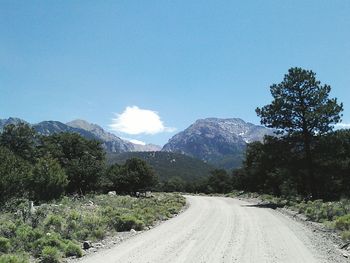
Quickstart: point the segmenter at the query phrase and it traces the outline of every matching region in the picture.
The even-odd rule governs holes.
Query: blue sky
[[[34,123],[44,120],[57,120],[65,122],[78,118],[85,119],[111,130],[112,119],[116,119],[129,109],[138,109],[142,116],[152,117],[158,130],[141,129],[139,134],[125,129],[117,135],[163,145],[175,133],[185,128],[197,119],[208,117],[239,117],[249,122],[260,123],[254,109],[271,101],[269,85],[280,82],[290,67],[297,66],[315,71],[319,80],[332,86],[332,94],[345,104],[343,123],[350,123],[350,1],[295,0],[291,1],[264,0],[250,1],[130,1],[30,1],[0,0],[0,118],[15,116]]]

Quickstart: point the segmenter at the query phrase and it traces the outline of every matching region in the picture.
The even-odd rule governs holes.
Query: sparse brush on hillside
[[[151,226],[157,221],[168,219],[181,210],[185,204],[185,198],[177,194],[156,194],[149,198],[136,198],[128,196],[93,195],[87,196],[83,199],[75,199],[67,197],[49,204],[43,204],[30,210],[26,200],[5,206],[6,210],[0,212],[0,262],[28,262],[29,255],[42,262],[60,262],[63,257],[79,257],[83,256],[82,245],[83,240],[97,241],[118,232],[143,229],[147,226]]]

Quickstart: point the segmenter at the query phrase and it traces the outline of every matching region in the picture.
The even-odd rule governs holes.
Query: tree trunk
[[[311,141],[312,135],[311,137],[309,133],[304,133],[304,147],[306,166],[307,172],[308,174],[306,180],[307,191],[312,195],[312,199],[316,199],[317,197],[317,190],[316,192],[317,187],[316,186],[317,182],[315,181],[314,174],[313,158],[312,154],[311,145]]]

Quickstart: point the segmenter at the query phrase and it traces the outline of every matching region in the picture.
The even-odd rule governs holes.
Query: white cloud
[[[350,129],[350,123],[339,123],[335,125],[335,128],[338,129]]]
[[[133,135],[142,134],[155,134],[165,132],[172,132],[176,129],[168,127],[164,126],[164,125],[157,112],[151,110],[141,109],[136,106],[129,106],[120,114],[116,114],[116,118],[112,119],[112,124],[110,124],[111,130],[124,133]]]

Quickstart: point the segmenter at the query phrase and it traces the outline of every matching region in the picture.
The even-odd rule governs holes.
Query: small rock
[[[108,195],[113,196],[117,195],[116,194],[116,191],[110,191],[109,190]]]
[[[101,248],[99,247],[103,247],[103,244],[101,243],[94,243],[94,247]]]
[[[130,232],[134,234],[138,232],[137,231],[133,229],[131,229]]]
[[[83,249],[85,249],[86,250],[91,248],[92,246],[91,241],[84,241],[83,244]]]
[[[343,255],[346,259],[347,258],[350,256],[346,253],[343,253]]]

